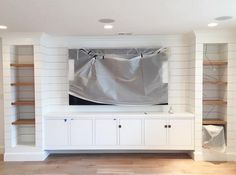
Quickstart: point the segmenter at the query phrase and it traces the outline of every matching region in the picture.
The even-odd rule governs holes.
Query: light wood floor
[[[97,154],[87,155],[89,154],[81,154],[77,155],[58,155],[50,156],[46,161],[42,162],[6,162],[0,161],[0,175],[92,175],[96,174],[105,175],[151,175],[216,175],[236,175],[236,162],[224,162],[220,163],[206,162],[196,162],[191,159],[186,155],[182,154],[171,154],[169,155],[163,154]]]

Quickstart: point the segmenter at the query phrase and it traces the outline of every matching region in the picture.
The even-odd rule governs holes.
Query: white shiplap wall
[[[76,107],[68,106],[68,91],[67,70],[68,48],[95,47],[155,47],[164,46],[169,48],[169,68],[170,72],[169,83],[169,103],[173,106],[174,112],[187,110],[195,114],[195,150],[197,153],[202,151],[202,75],[203,43],[228,43],[229,54],[228,58],[229,60],[228,79],[230,83],[228,86],[228,128],[228,153],[236,154],[236,142],[235,135],[236,121],[234,116],[236,107],[234,103],[236,92],[236,83],[234,79],[236,66],[236,36],[222,32],[214,34],[208,32],[203,34],[197,34],[191,39],[187,36],[180,35],[166,36],[147,36],[143,37],[139,36],[134,37],[52,37],[45,35],[42,36],[39,43],[34,43],[35,62],[36,104],[36,146],[41,149],[43,138],[43,116],[50,112],[63,112],[84,110],[91,111],[91,107]],[[11,36],[9,41],[14,44],[33,44],[29,38],[34,35],[27,35],[27,37],[17,37]],[[137,110],[137,108],[111,106],[105,107],[92,107],[93,110]],[[4,50],[5,58],[10,58],[8,51],[9,42],[5,42]],[[8,141],[10,133],[8,126],[5,130],[6,141]],[[142,111],[146,109],[159,110],[163,107],[157,107],[153,108],[138,108]],[[5,66],[4,69],[8,70],[9,60],[4,61]],[[9,79],[5,78],[6,84],[8,86]],[[9,116],[10,110],[5,114]],[[9,105],[4,108],[8,109]],[[5,125],[8,124],[6,120]],[[11,145],[5,145],[11,147]]]
[[[77,48],[88,47],[93,48],[136,47],[159,47],[161,46],[169,48],[169,103],[175,112],[186,111],[188,104],[188,92],[189,74],[190,49],[188,36],[178,35],[173,36],[131,37],[77,37],[45,37],[45,41],[42,48],[45,57],[43,74],[45,84],[43,88],[46,95],[44,102],[51,108],[48,108],[51,112],[60,110],[64,111],[73,110],[73,111],[80,110],[86,110],[90,111],[91,109],[96,110],[132,110],[137,108],[127,107],[119,107],[115,106],[105,107],[101,106],[97,107],[88,107],[84,106],[82,107],[68,106],[68,85],[67,74],[68,48]],[[163,107],[155,107],[154,110],[162,110]],[[149,109],[150,107],[138,108],[141,110]]]

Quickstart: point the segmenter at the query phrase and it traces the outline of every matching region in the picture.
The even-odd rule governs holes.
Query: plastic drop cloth
[[[69,94],[82,99],[93,102],[107,104],[116,104],[137,105],[168,104],[168,61],[165,47],[160,49],[69,49]]]
[[[225,143],[224,128],[223,126],[208,125],[204,125],[203,128],[203,148],[208,149],[214,151],[221,152],[225,152],[226,147]]]

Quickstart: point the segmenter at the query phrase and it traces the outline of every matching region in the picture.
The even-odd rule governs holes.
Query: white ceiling
[[[222,29],[236,28],[236,0],[0,0],[0,25],[7,25],[8,27],[7,31],[18,32],[43,32],[61,35],[116,35],[120,32],[127,32],[139,35],[152,34],[175,34],[186,33],[194,30],[203,29],[207,29],[207,24],[214,21],[214,18],[221,16],[235,16],[232,20],[222,22],[215,28]],[[110,18],[115,19],[114,28],[109,31],[103,29],[103,25],[97,21],[102,18]]]

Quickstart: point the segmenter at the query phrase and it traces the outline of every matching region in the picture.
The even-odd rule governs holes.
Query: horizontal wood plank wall
[[[167,36],[169,37],[157,38],[143,37],[142,39],[138,38],[129,39],[129,37],[120,39],[120,38],[115,39],[105,38],[97,38],[85,40],[85,39],[76,38],[71,41],[67,38],[56,38],[52,39],[52,44],[48,45],[45,43],[42,47],[44,57],[45,57],[43,65],[43,79],[44,83],[43,87],[44,97],[44,105],[48,106],[52,106],[56,108],[59,106],[64,106],[58,109],[68,108],[68,81],[67,74],[68,52],[68,48],[80,48],[85,47],[98,48],[104,47],[102,48],[126,47],[130,48],[135,47],[158,47],[163,46],[168,48],[169,60],[169,105],[173,106],[173,110],[176,112],[181,111],[186,111],[188,104],[189,93],[188,89],[189,79],[189,69],[190,71],[189,62],[190,50],[189,41],[186,37],[182,36]],[[158,110],[164,107],[156,107],[157,111]],[[69,107],[69,109],[74,109],[77,107]],[[48,108],[49,110],[54,108]],[[98,108],[104,108],[103,106]]]
[[[41,71],[42,75],[42,90],[43,106],[45,107],[45,111],[50,110],[50,106],[67,106],[69,98],[68,97],[68,85],[67,70],[68,50],[65,48],[61,48],[51,47],[41,46],[41,50],[42,58],[43,58]]]

